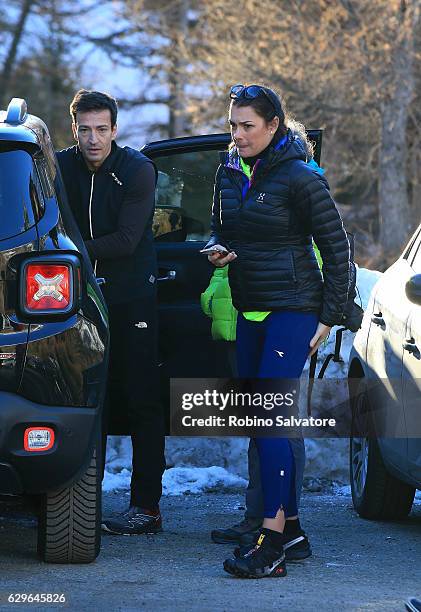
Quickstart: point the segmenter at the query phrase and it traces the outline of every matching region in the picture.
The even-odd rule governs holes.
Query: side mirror
[[[416,274],[409,279],[406,284],[405,289],[406,295],[410,301],[418,305],[421,305],[421,274]]]

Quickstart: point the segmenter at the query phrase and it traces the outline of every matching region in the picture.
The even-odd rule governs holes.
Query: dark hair
[[[76,124],[76,114],[79,112],[84,112],[106,110],[110,110],[111,120],[111,126],[114,127],[116,125],[118,108],[116,99],[108,94],[101,92],[83,89],[80,89],[75,95],[70,105],[70,114],[74,123]]]
[[[251,106],[259,116],[263,118],[268,123],[273,120],[275,116],[279,116],[279,125],[277,130],[274,135],[273,140],[278,140],[283,137],[287,132],[289,128],[295,136],[299,138],[305,148],[308,159],[313,158],[313,145],[308,138],[304,126],[290,116],[281,97],[277,95],[275,91],[265,86],[259,85],[268,95],[262,94],[254,98],[247,98],[243,96],[232,100],[232,106],[242,107]]]
[[[275,116],[279,116],[279,125],[274,137],[275,138],[282,137],[287,133],[286,114],[282,100],[274,91],[264,86],[259,86],[265,91],[267,95],[263,94],[251,99],[243,96],[232,100],[232,106],[243,107],[249,106],[253,108],[257,114],[261,117],[268,123],[273,120]]]

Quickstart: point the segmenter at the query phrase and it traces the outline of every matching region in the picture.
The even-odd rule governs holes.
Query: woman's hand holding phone
[[[207,249],[200,251],[205,254],[208,252],[208,261],[217,267],[223,267],[236,258],[237,256],[234,251],[229,251],[221,245],[216,244],[212,246],[209,250]]]

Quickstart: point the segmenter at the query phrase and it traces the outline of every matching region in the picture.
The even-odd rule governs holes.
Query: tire
[[[364,379],[361,379],[358,389],[352,400],[352,430],[350,440],[350,477],[352,497],[354,508],[362,518],[384,520],[397,520],[405,518],[411,510],[415,492],[414,488],[391,475],[387,470],[383,461],[378,441],[375,437],[362,437],[354,436],[353,432],[357,429],[356,423],[366,422],[370,413],[367,394],[365,390]]]
[[[42,496],[38,525],[38,541],[37,552],[41,559],[49,563],[72,564],[89,563],[94,561],[99,554],[101,537],[101,462],[97,455],[97,447],[95,447],[88,467],[82,477],[70,487],[50,492]]]

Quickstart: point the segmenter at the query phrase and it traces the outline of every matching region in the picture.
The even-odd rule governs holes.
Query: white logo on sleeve
[[[279,355],[277,356],[282,357],[284,356],[284,352],[276,350],[274,351]]]
[[[135,328],[136,327],[140,329],[147,328],[148,326],[146,322],[139,322],[135,324]]]

